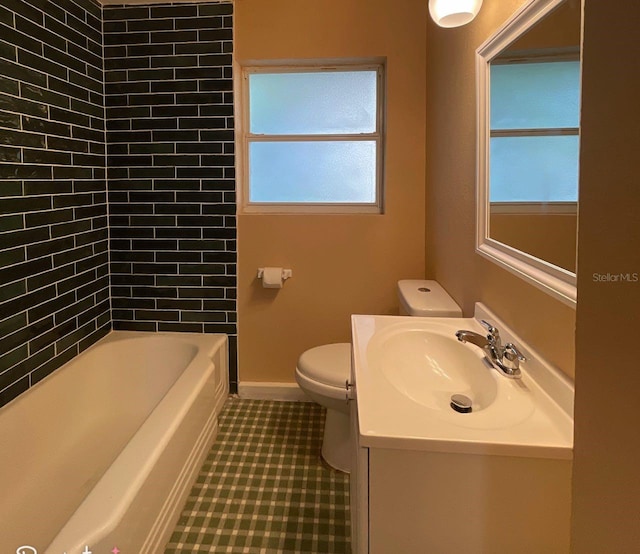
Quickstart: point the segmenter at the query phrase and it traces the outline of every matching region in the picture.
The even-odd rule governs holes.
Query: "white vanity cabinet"
[[[567,379],[549,367],[485,307],[477,305],[477,319],[373,316],[352,316],[353,355],[352,376],[356,398],[350,401],[353,444],[351,481],[352,549],[353,554],[449,554],[456,551],[471,554],[564,554],[570,551],[573,386]],[[456,341],[456,329],[482,329],[478,319],[485,319],[498,326],[505,339],[523,347],[527,360],[521,379],[508,379],[482,363],[482,350]],[[474,401],[472,412],[461,414],[448,405],[453,393],[467,394]],[[477,351],[477,360],[470,355]]]
[[[351,543],[351,554],[369,553],[369,449],[360,446],[358,423],[357,401],[353,398],[350,402],[351,434],[356,439],[352,441],[352,450],[350,484]]]
[[[504,554],[511,553],[549,553],[560,554],[569,552],[570,485],[571,465],[569,460],[540,459],[357,447],[357,457],[361,462],[351,476],[353,482],[352,517],[356,522],[352,552],[356,554],[426,554],[448,554],[452,552]]]

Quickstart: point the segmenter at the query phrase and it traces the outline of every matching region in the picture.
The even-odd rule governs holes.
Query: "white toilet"
[[[349,474],[351,450],[349,408],[346,398],[346,382],[350,379],[351,359],[351,343],[337,343],[314,347],[304,352],[299,358],[296,369],[296,380],[301,389],[313,400],[326,408],[326,417],[322,447],[322,457],[329,466]],[[462,317],[461,309],[436,281],[428,280],[400,280],[398,284],[398,295],[401,315],[429,317]]]

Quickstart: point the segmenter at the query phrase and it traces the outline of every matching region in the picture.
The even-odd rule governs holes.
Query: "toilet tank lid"
[[[312,348],[304,352],[299,358],[297,366],[299,371],[309,378],[327,385],[344,387],[346,380],[350,378],[351,364],[351,343],[336,343],[334,344],[328,344]]]
[[[433,317],[462,317],[462,312],[460,308],[451,297],[437,281],[433,280],[402,280],[398,282],[398,294],[400,301],[407,313],[414,316]]]

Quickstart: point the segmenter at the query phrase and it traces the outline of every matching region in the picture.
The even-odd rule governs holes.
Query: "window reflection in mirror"
[[[577,228],[580,95],[580,38],[581,8],[579,0],[568,0],[520,37],[490,62],[490,103],[489,236],[493,239],[571,272],[576,271],[576,234]]]

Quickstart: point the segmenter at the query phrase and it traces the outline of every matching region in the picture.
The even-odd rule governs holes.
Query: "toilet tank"
[[[462,310],[442,287],[439,283],[433,280],[402,280],[398,282],[398,295],[400,306],[400,315],[406,315],[428,317],[462,317]]]

